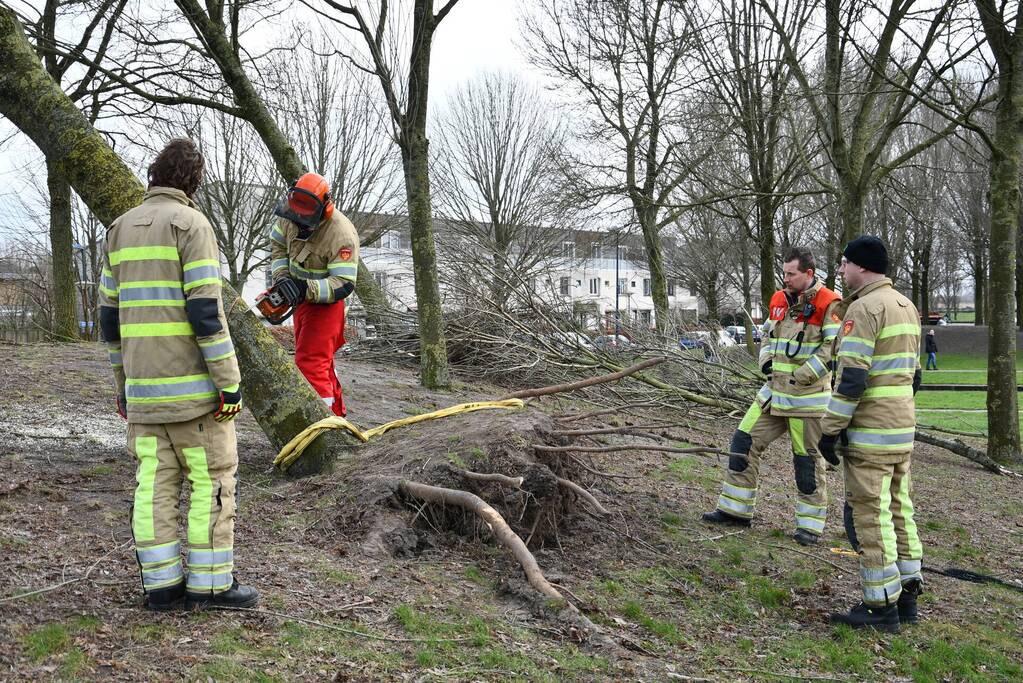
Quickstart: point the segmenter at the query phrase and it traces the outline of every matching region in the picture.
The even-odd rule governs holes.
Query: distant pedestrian
[[[932,329],[927,332],[925,339],[925,350],[927,354],[926,370],[938,370],[936,355],[938,350],[936,342],[935,331]]]

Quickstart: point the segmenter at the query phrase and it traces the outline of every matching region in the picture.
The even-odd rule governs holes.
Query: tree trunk
[[[71,207],[71,189],[58,164],[48,160],[46,164],[47,170],[47,185],[49,197],[49,231],[52,261],[52,295],[53,323],[51,332],[56,340],[69,342],[78,340],[80,336],[78,322],[77,292],[74,259]]]
[[[1023,115],[1023,72],[1014,69],[1000,73],[994,142],[990,172],[991,217],[990,238],[990,301],[987,410],[988,414],[988,454],[995,462],[1023,464],[1019,430],[1018,397],[1016,378],[1016,354],[1015,297],[1016,251],[1020,195],[1019,177],[1023,137],[1019,126]]]
[[[911,264],[910,273],[911,299],[915,305],[919,306],[920,300],[920,273],[918,252],[915,249],[911,251]],[[926,312],[920,309],[922,314],[926,315]]]
[[[983,241],[979,236],[975,236],[973,243],[973,251],[974,257],[972,273],[974,284],[974,292],[975,326],[984,326],[986,318],[985,314],[986,300],[985,291],[986,285],[985,258]]]
[[[637,212],[643,235],[651,282],[651,294],[654,305],[655,327],[656,331],[659,336],[666,334],[670,324],[666,274],[665,270],[661,240],[657,225],[657,214],[655,209],[646,208]]]
[[[141,202],[144,190],[137,178],[114,152],[42,67],[26,38],[20,24],[10,10],[0,7],[0,113],[32,139],[46,157],[60,164],[67,180],[96,217],[105,225]],[[274,446],[282,445],[311,423],[332,415],[261,323],[238,299],[237,293],[227,285],[224,289],[225,307],[242,371],[242,385],[247,405]],[[303,466],[306,470],[321,467],[328,452],[338,452],[333,442],[327,439]]]
[[[920,263],[920,311],[924,317],[924,321],[928,319],[930,312],[931,299],[930,284],[931,250],[929,241],[923,248]]]
[[[408,107],[400,140],[406,187],[420,338],[421,383],[428,388],[446,387],[449,383],[446,343],[443,326],[443,314],[436,263],[436,253],[432,222],[432,208],[429,169],[427,125],[428,86],[433,30],[433,0],[416,0],[414,9],[413,38],[408,84]]]
[[[775,264],[775,241],[773,221],[774,217],[768,197],[760,197],[758,201],[758,241],[759,253],[761,312],[766,321],[766,312],[775,290],[774,270]]]
[[[719,322],[720,318],[718,296],[718,286],[717,279],[718,275],[716,273],[708,277],[706,282],[705,293],[705,301],[707,309],[707,319],[713,324]]]
[[[842,245],[846,244],[862,234],[863,226],[864,198],[865,193],[858,188],[847,188],[844,183],[839,195],[841,221],[843,228]]]
[[[1016,324],[1019,329],[1023,331],[1023,261],[1019,258],[1023,253],[1023,230],[1018,223],[1017,226],[1016,290]]]

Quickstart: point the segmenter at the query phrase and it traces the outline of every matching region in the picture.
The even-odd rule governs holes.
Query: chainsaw
[[[256,297],[255,306],[271,325],[280,325],[294,314],[295,302],[300,302],[303,297],[296,283],[288,277],[279,281]]]

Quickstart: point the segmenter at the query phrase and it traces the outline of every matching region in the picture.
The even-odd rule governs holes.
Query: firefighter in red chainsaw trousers
[[[346,416],[341,384],[335,371],[334,356],[344,343],[345,299],[353,293],[356,285],[359,253],[359,237],[351,221],[333,206],[327,180],[314,172],[302,175],[288,190],[286,197],[274,211],[280,220],[271,228],[271,273],[274,284],[290,278],[296,286],[287,288],[293,297],[295,338],[295,363],[309,383],[336,415]]]

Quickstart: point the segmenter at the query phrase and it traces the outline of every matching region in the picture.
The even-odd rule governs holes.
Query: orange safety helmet
[[[314,173],[305,173],[288,189],[285,200],[280,203],[275,210],[275,214],[293,222],[308,231],[316,230],[321,221],[329,219],[332,215],[334,207],[330,194],[329,182],[321,175]]]

